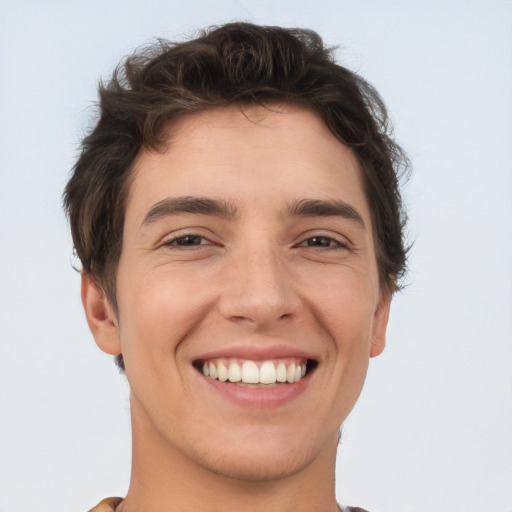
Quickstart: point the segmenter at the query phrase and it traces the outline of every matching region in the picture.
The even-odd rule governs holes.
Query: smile
[[[235,383],[241,386],[259,387],[262,386],[273,386],[281,384],[290,384],[297,383],[307,375],[308,371],[315,366],[314,361],[303,358],[294,357],[276,359],[260,361],[254,360],[247,360],[236,358],[219,358],[200,361],[196,361],[194,365],[204,376],[222,382],[226,382]]]

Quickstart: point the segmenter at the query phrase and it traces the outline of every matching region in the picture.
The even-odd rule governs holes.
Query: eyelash
[[[336,238],[332,236],[325,235],[317,234],[306,238],[299,243],[297,247],[308,247],[316,249],[325,250],[345,250],[349,249],[349,244]],[[329,242],[329,244],[333,243],[333,246],[328,246],[328,247],[320,245],[317,246],[313,245],[303,245],[315,239],[322,239]]]
[[[193,248],[202,246],[207,245],[217,245],[207,238],[201,235],[191,233],[188,234],[180,235],[173,238],[169,240],[163,242],[162,245],[163,246],[171,248]],[[187,239],[201,239],[201,243],[188,245],[178,243],[179,241],[183,241]],[[206,241],[209,243],[202,243],[202,241]]]
[[[296,245],[296,247],[308,247],[322,250],[345,250],[349,249],[349,244],[331,236],[318,234],[307,238],[306,238]],[[191,233],[178,236],[164,242],[162,245],[171,248],[194,248],[206,245],[218,245],[202,235]],[[309,242],[316,239],[323,240],[329,243],[329,246],[319,245],[305,245]],[[188,245],[180,242],[187,239],[200,239],[200,244],[192,244]],[[203,243],[204,240],[208,243]]]

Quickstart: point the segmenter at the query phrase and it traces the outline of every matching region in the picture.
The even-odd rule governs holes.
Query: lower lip
[[[299,381],[291,384],[279,384],[273,387],[264,388],[262,387],[245,387],[229,382],[224,382],[204,376],[198,373],[198,375],[204,383],[210,390],[224,398],[242,406],[257,408],[265,408],[278,407],[287,404],[295,399],[304,392],[310,381],[311,374],[308,374]]]

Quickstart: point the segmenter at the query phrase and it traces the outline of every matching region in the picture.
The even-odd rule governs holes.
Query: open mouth
[[[283,358],[257,361],[237,358],[220,358],[194,361],[193,366],[204,376],[222,382],[231,383],[248,387],[269,387],[297,383],[314,371],[318,363],[311,359],[289,357]]]

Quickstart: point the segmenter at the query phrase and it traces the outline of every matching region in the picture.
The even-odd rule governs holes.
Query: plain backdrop
[[[409,286],[394,298],[386,352],[371,363],[365,390],[346,426],[338,457],[337,494],[341,503],[361,505],[375,512],[512,512],[512,2],[508,0],[280,0],[144,0],[45,0],[0,0],[0,512],[78,512],[87,510],[106,496],[125,494],[129,480],[130,434],[127,384],[109,357],[98,350],[89,334],[79,300],[79,284],[67,224],[61,208],[61,194],[81,141],[94,119],[97,79],[106,77],[121,57],[159,37],[182,39],[204,26],[236,20],[313,28],[330,44],[339,44],[339,61],[362,74],[381,92],[390,111],[398,139],[412,158],[415,173],[403,190],[410,213],[410,237],[416,241],[410,258]]]

